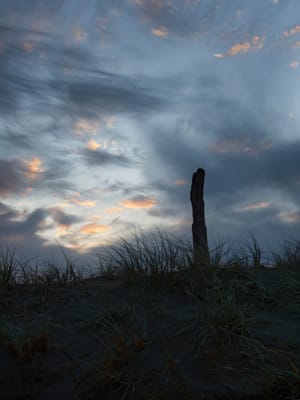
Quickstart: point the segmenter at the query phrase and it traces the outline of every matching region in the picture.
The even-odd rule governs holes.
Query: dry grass
[[[90,352],[87,360],[74,362],[77,356],[72,343],[67,344],[71,366],[68,371],[74,379],[74,397],[95,399],[104,394],[107,399],[171,399],[218,398],[212,387],[206,390],[204,377],[196,395],[190,382],[198,382],[190,365],[197,365],[200,371],[211,371],[218,387],[229,374],[233,373],[237,382],[245,382],[246,387],[255,385],[262,388],[265,398],[296,399],[300,397],[299,354],[300,344],[295,336],[286,339],[287,343],[277,340],[276,335],[288,334],[291,329],[299,330],[300,288],[300,242],[287,242],[280,254],[272,252],[273,270],[262,268],[262,250],[253,236],[245,248],[235,251],[220,241],[210,253],[210,264],[198,257],[195,263],[190,244],[161,231],[146,234],[137,230],[130,238],[122,238],[108,252],[106,257],[99,260],[99,275],[92,274],[84,279],[82,272],[69,257],[65,255],[65,266],[61,268],[50,262],[44,271],[36,264],[17,260],[16,251],[0,247],[0,294],[3,307],[0,322],[0,345],[8,347],[23,365],[30,364],[36,355],[51,353],[50,337],[58,338],[65,332],[73,332],[81,348],[85,345],[80,338],[89,338],[97,352],[97,356]],[[109,288],[119,290],[115,299],[105,296],[95,302],[94,297],[100,295],[93,286],[100,279],[105,279]],[[79,314],[72,314],[69,307],[76,300],[81,308]],[[265,337],[261,326],[271,326],[273,336]],[[24,309],[21,314],[13,309],[18,294],[20,298],[18,307]],[[51,321],[61,312],[61,327]],[[56,313],[50,317],[53,302],[57,303]],[[11,307],[11,316],[4,312]],[[236,398],[242,395],[237,388]]]

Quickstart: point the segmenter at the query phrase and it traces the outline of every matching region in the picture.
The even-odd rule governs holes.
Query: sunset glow
[[[93,224],[88,224],[84,226],[80,229],[80,232],[87,235],[92,235],[105,232],[109,230],[111,228],[107,225],[92,223]]]
[[[192,212],[190,192],[193,173],[199,168],[205,168],[204,198],[209,245],[213,246],[214,238],[221,237],[239,241],[250,231],[266,247],[300,236],[300,156],[299,113],[300,69],[300,4],[297,0],[257,0],[245,1],[223,0],[117,0],[84,2],[67,0],[63,1],[28,0],[18,2],[0,1],[0,244],[18,245],[20,254],[29,258],[38,252],[44,259],[58,253],[59,245],[73,256],[94,254],[115,242],[117,237],[126,236],[137,225],[147,232],[157,227],[191,240]]]
[[[168,36],[168,32],[166,28],[155,28],[157,29],[152,29],[151,32],[153,35],[164,38],[164,37]]]
[[[42,166],[41,168],[42,162],[39,158],[32,158],[32,160],[28,162],[26,162],[27,169],[26,173],[25,173],[28,178],[32,180],[38,179],[43,171]]]
[[[148,198],[144,196],[137,196],[134,198],[128,199],[121,202],[122,205],[126,208],[136,209],[151,208],[156,205],[156,200],[152,198]]]
[[[94,151],[100,148],[101,148],[101,144],[98,143],[93,140],[90,140],[87,144],[87,146],[86,146],[88,150]]]

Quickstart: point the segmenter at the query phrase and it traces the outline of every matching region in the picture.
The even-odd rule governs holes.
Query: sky
[[[147,231],[155,226],[191,239],[192,210],[189,198],[192,175],[199,167],[206,170],[204,195],[207,227],[210,247],[221,238],[232,241],[248,240],[251,232],[263,246],[276,248],[286,240],[300,238],[300,0],[88,0],[0,0],[0,243],[12,245],[25,256],[51,256],[60,246],[76,255],[85,256],[105,247],[138,226]]]

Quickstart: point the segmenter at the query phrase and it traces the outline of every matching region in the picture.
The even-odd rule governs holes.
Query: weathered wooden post
[[[193,214],[193,219],[192,230],[193,238],[194,260],[195,262],[200,261],[198,262],[209,263],[209,255],[207,235],[207,230],[205,222],[205,213],[203,195],[204,190],[205,170],[200,167],[193,175],[190,195],[190,199],[192,204]]]

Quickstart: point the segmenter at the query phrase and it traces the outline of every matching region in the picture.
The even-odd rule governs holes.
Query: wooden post
[[[205,213],[203,196],[205,175],[205,169],[199,168],[193,175],[190,195],[190,199],[192,204],[193,214],[193,219],[192,230],[193,238],[194,260],[203,263],[209,263],[209,254],[207,236],[207,230],[205,222]]]

